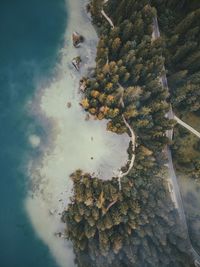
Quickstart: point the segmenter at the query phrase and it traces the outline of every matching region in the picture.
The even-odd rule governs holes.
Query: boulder
[[[85,79],[81,79],[79,85],[79,86],[81,92],[85,92],[87,86],[86,85],[86,80]]]
[[[67,108],[71,108],[72,105],[71,102],[67,102]]]
[[[81,45],[79,44],[84,42],[84,37],[78,33],[77,32],[73,32],[72,37],[72,39],[74,47],[78,48],[78,47]]]
[[[76,56],[78,57],[73,58],[72,63],[73,65],[76,69],[78,72],[80,69],[80,65],[82,61],[80,56]]]

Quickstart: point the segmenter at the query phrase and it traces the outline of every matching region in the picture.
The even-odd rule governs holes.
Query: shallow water
[[[0,0],[0,34],[1,38],[0,47],[0,149],[0,201],[1,205],[0,212],[0,266],[3,267],[57,267],[57,264],[47,248],[34,232],[24,208],[24,201],[27,191],[26,185],[28,180],[24,168],[26,161],[26,156],[38,153],[33,151],[27,139],[28,132],[44,132],[37,122],[28,116],[25,106],[29,98],[32,98],[37,83],[42,83],[51,75],[51,71],[57,60],[57,52],[62,45],[67,16],[64,1],[60,0],[55,1],[43,0]]]
[[[106,121],[85,120],[86,113],[82,109],[79,104],[81,96],[78,92],[79,81],[82,76],[87,74],[87,69],[95,66],[95,61],[96,47],[98,40],[97,35],[85,10],[86,1],[74,0],[67,1],[67,9],[70,10],[68,20],[68,24],[64,38],[65,42],[63,48],[57,53],[61,56],[61,60],[54,69],[50,82],[37,85],[37,92],[32,100],[27,101],[26,109],[46,129],[46,134],[38,134],[31,132],[27,137],[34,150],[41,151],[40,157],[33,155],[28,162],[28,171],[30,178],[30,184],[31,188],[25,200],[25,205],[27,213],[38,237],[48,246],[52,254],[60,266],[67,267],[72,267],[74,257],[71,244],[65,240],[56,236],[55,233],[64,232],[64,226],[60,221],[60,216],[63,210],[67,207],[72,193],[72,183],[68,176],[78,168],[95,174],[102,179],[110,179],[127,160],[128,156],[126,150],[128,148],[129,138],[126,134],[120,136],[106,131]],[[71,36],[73,31],[79,31],[85,38],[85,42],[79,49],[75,49],[72,45]],[[75,70],[70,61],[79,54],[83,61],[80,73]],[[71,108],[67,108],[68,101],[72,104]]]

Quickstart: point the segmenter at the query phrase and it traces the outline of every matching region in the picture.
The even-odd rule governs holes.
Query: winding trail
[[[103,8],[103,6],[101,12],[101,13],[108,22],[113,29],[115,27],[113,22],[111,18],[106,14]],[[104,0],[103,5],[104,5],[110,0]]]
[[[119,188],[120,191],[121,189],[121,179],[129,174],[131,170],[133,167],[135,160],[135,153],[136,141],[136,137],[134,131],[131,127],[129,123],[127,121],[124,115],[122,115],[122,118],[126,126],[129,130],[131,135],[132,149],[132,154],[128,170],[126,172],[122,172],[121,169],[118,176]],[[120,83],[118,83],[119,87],[123,90],[122,91],[120,102],[123,109],[125,105],[124,104],[123,98],[124,94],[124,89]]]
[[[178,210],[179,214],[181,220],[187,235],[189,250],[193,258],[195,266],[200,266],[200,256],[194,248],[191,243],[189,235],[187,222],[184,209],[181,195],[174,168],[172,158],[171,150],[169,144],[166,148],[166,154],[168,158],[168,164],[167,164],[169,171],[169,189],[171,196],[173,202],[174,202],[175,206]],[[123,120],[125,124],[131,133],[132,147],[132,152],[133,150],[131,162],[128,171],[124,173],[121,170],[118,177],[119,181],[119,188],[121,191],[121,180],[124,176],[128,175],[132,168],[134,163],[135,157],[135,135],[133,130],[126,120],[124,116],[122,115]],[[200,138],[200,133],[190,126],[182,121],[177,117],[173,113],[172,107],[170,104],[170,109],[166,116],[169,119],[174,119],[181,125],[196,135]],[[153,26],[152,41],[153,41],[160,37],[160,33],[158,24],[157,17],[154,17],[153,22]],[[162,86],[167,88],[169,93],[169,89],[166,74],[165,74],[160,78]],[[106,14],[102,9],[101,13],[109,23],[112,28],[114,28],[114,25],[111,19]],[[173,129],[166,131],[166,135],[171,141],[173,137]],[[124,108],[123,97],[123,93],[121,99],[122,99],[121,103]],[[108,0],[104,0],[104,4],[108,2]],[[120,84],[118,85],[123,88]],[[165,66],[164,69],[165,71]]]
[[[107,15],[103,9],[102,8],[101,13],[105,18],[108,22],[113,29],[114,27],[114,25],[112,21]]]
[[[123,120],[126,126],[129,130],[131,134],[132,150],[132,155],[129,166],[128,170],[125,172],[120,171],[119,176],[118,174],[119,188],[121,191],[121,179],[129,174],[129,173],[133,167],[135,160],[135,150],[136,144],[135,146],[136,140],[135,134],[134,132],[130,125],[128,123],[123,114],[122,116]]]
[[[126,126],[129,130],[131,135],[132,148],[132,152],[131,159],[130,161],[128,170],[126,172],[122,172],[122,170],[121,169],[118,175],[119,189],[121,192],[121,179],[129,174],[131,170],[133,167],[135,160],[135,153],[136,141],[136,137],[134,131],[131,127],[127,120],[126,119],[124,115],[122,115],[122,118]],[[101,12],[106,19],[109,23],[112,28],[114,28],[114,25],[110,17],[107,16],[103,9],[102,10]],[[124,104],[123,98],[124,92],[125,89],[123,87],[119,82],[118,85],[122,90],[122,93],[120,101],[122,107],[123,109],[125,105]],[[109,63],[108,54],[107,56],[107,64]],[[107,0],[105,0],[104,3],[105,4],[109,1]]]

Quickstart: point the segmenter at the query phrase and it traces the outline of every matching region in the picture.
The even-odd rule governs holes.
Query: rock
[[[77,48],[81,45],[79,44],[84,42],[84,37],[78,33],[77,32],[73,32],[72,37],[73,44],[75,48]]]
[[[68,108],[71,108],[72,105],[71,102],[68,102],[67,105]]]
[[[72,63],[74,67],[75,67],[78,72],[80,68],[80,63],[82,62],[80,56],[76,56],[78,57],[73,58]]]
[[[86,10],[88,14],[89,13],[91,12],[91,4],[88,3],[86,6]]]
[[[59,232],[53,234],[56,235],[54,236],[61,238],[65,238],[65,235],[63,233]]]
[[[49,215],[52,215],[50,216],[54,215],[54,211],[50,210],[49,211]]]
[[[80,91],[85,92],[87,86],[86,85],[86,81],[83,79],[81,79],[79,85]]]
[[[88,113],[85,118],[85,121],[88,121],[90,119],[90,115]]]

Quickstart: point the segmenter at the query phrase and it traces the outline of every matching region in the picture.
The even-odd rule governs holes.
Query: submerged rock
[[[90,117],[90,115],[88,114],[86,114],[85,121],[89,121]]]
[[[80,56],[76,56],[78,57],[73,58],[72,63],[74,67],[75,67],[78,72],[80,68],[80,65],[82,61]]]
[[[63,233],[59,232],[57,232],[56,234],[55,232],[55,236],[61,238],[66,238],[66,237]]]
[[[78,47],[81,45],[79,44],[84,42],[84,37],[78,33],[77,32],[73,32],[72,37],[72,39],[74,47],[78,48]]]
[[[67,108],[71,108],[72,105],[71,102],[68,102],[67,104]]]

